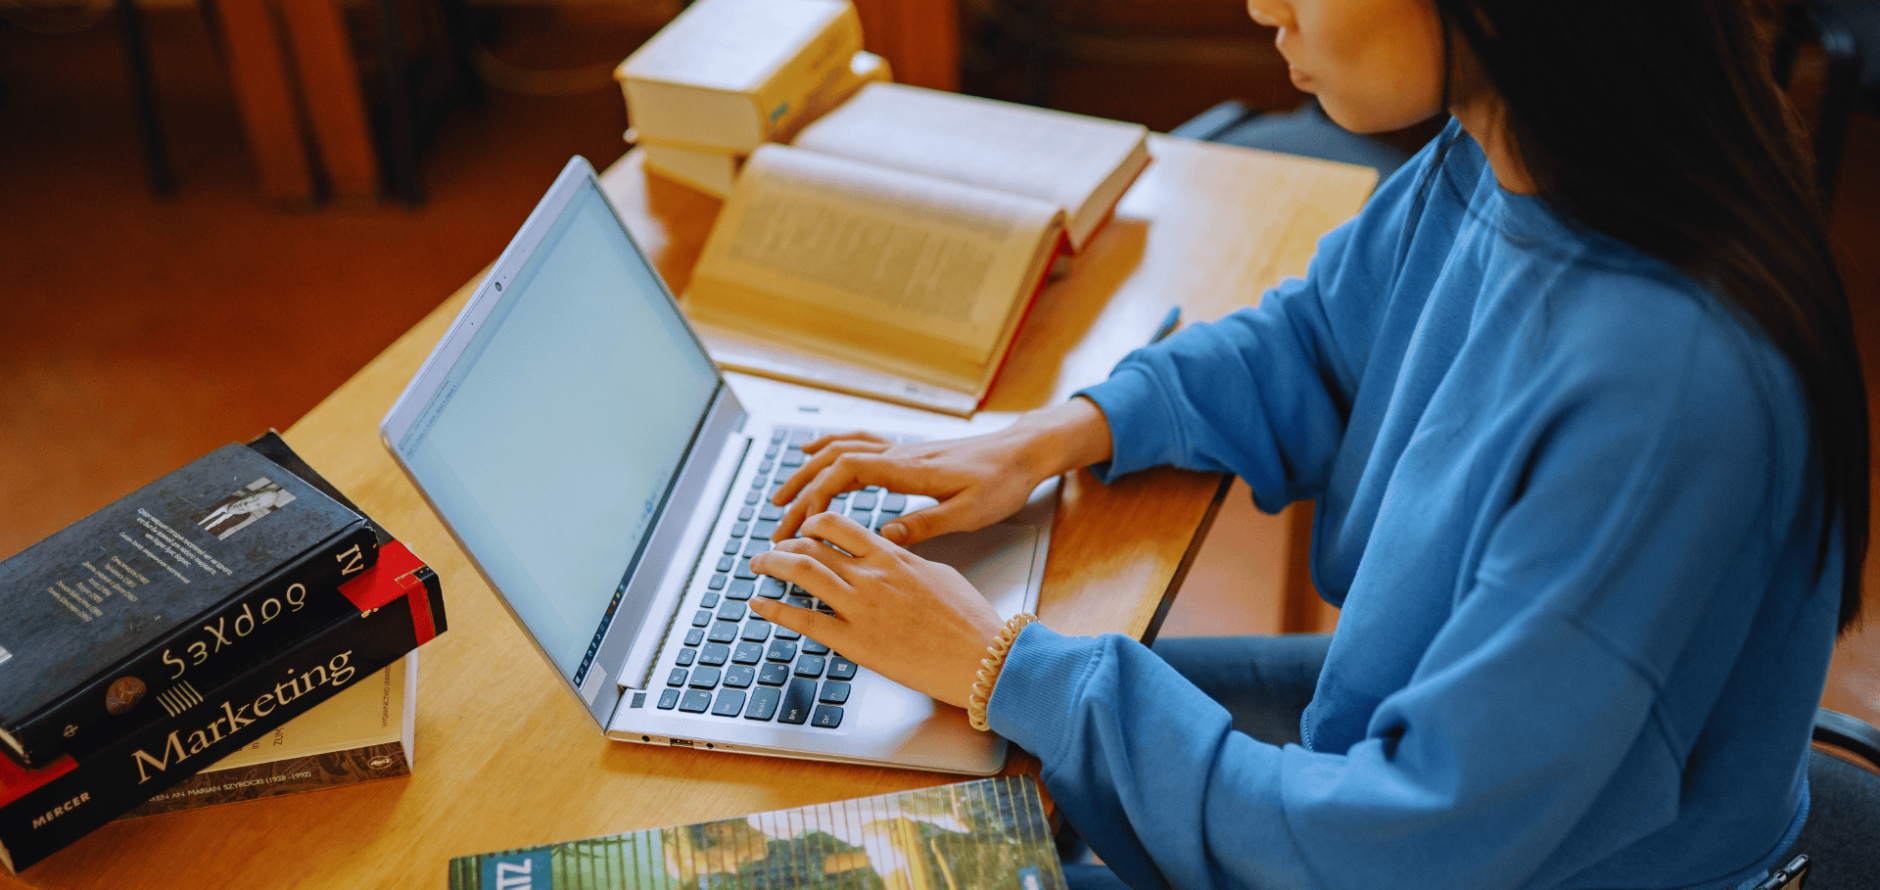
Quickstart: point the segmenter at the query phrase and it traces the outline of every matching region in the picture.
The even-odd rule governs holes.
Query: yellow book
[[[743,154],[768,141],[786,138],[818,114],[837,103],[841,86],[851,79],[851,61],[862,48],[860,21],[848,0],[698,0],[620,64],[614,73],[623,88],[630,122],[641,138]]]
[[[1149,158],[1144,127],[893,84],[869,84],[848,102],[806,127],[792,146],[764,145],[745,164],[710,235],[683,301],[709,352],[724,367],[959,415],[971,415],[992,387],[1036,293],[1059,256],[1089,243]]]

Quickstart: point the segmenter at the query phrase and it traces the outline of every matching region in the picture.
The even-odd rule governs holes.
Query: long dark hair
[[[1677,268],[1708,288],[1722,304],[1757,326],[1793,365],[1808,399],[1814,443],[1824,486],[1824,531],[1817,560],[1823,560],[1837,519],[1845,538],[1839,630],[1846,632],[1860,611],[1869,522],[1869,435],[1867,401],[1844,290],[1826,239],[1824,212],[1792,112],[1774,81],[1755,17],[1744,0],[1582,0],[1570,4],[1528,0],[1433,0],[1452,46],[1456,37],[1469,52],[1452,66],[1452,77],[1479,77],[1500,96],[1509,147],[1550,207],[1569,222],[1620,240]]]

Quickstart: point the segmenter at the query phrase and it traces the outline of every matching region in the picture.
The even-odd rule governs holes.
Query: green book
[[[1067,890],[1034,778],[996,777],[926,789],[753,814],[735,818],[454,858],[448,866],[451,890]]]

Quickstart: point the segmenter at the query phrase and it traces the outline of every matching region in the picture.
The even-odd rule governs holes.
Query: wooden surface
[[[607,741],[533,649],[378,444],[376,425],[468,296],[466,285],[289,430],[286,438],[314,465],[438,570],[447,595],[449,631],[422,649],[414,775],[356,786],[118,823],[105,828],[5,883],[39,887],[441,887],[449,857],[925,786],[956,778],[930,773],[707,753]],[[1105,376],[1113,362],[1146,339],[1171,304],[1181,303],[1187,320],[1212,318],[1252,301],[1281,275],[1302,273],[1317,236],[1357,210],[1374,181],[1371,170],[1158,137],[1151,146],[1157,158],[1068,277],[1042,293],[989,408],[999,413],[1048,405]],[[1040,611],[1046,624],[1064,633],[1145,633],[1225,487],[1222,476],[1163,470],[1140,474],[1105,488],[1083,473],[1068,478],[1051,549]],[[684,289],[718,202],[643,172],[636,152],[608,171],[603,183],[635,235],[676,290]]]

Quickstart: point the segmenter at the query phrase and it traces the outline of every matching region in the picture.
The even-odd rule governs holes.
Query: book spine
[[[151,720],[159,707],[173,718],[203,705],[202,690],[212,689],[295,642],[355,611],[338,586],[376,564],[379,544],[374,529],[362,522],[308,551],[191,622],[183,625],[24,720],[12,731],[23,750],[21,765],[33,770],[66,753],[80,758],[112,743],[124,730]]]
[[[849,74],[854,55],[864,49],[860,21],[853,7],[849,6],[801,52],[772,74],[752,96],[764,140],[784,141],[829,107],[818,99],[820,93],[833,93],[842,81],[854,78]]]
[[[126,813],[121,819],[137,818],[336,787],[410,774],[411,760],[403,741],[393,741],[360,747],[200,773],[177,784]]]
[[[353,684],[387,667],[443,626],[443,601],[435,573],[424,567],[414,574],[423,585],[386,605],[335,624],[215,690],[207,699],[212,707],[154,721],[0,806],[0,857],[15,871],[25,868],[305,712]]]

